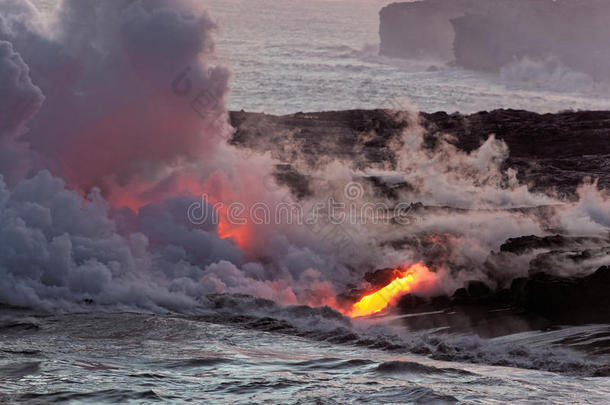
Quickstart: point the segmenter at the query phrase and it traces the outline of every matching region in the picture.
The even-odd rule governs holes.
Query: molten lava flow
[[[376,291],[361,298],[358,302],[354,304],[350,313],[351,317],[365,316],[379,312],[402,295],[413,290],[418,285],[436,280],[436,275],[430,272],[426,266],[420,263],[411,266],[405,270],[401,269],[395,269],[398,273],[397,277],[387,285]]]

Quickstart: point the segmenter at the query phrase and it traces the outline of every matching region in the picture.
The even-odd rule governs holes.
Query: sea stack
[[[458,66],[474,70],[498,72],[505,66],[527,59],[549,63],[587,74],[597,81],[610,79],[610,24],[610,2],[602,0],[425,0],[415,2],[390,4],[380,11],[380,53],[384,56],[452,61]]]

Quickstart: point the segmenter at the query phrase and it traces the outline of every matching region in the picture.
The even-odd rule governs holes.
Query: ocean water
[[[500,75],[483,74],[450,67],[440,61],[409,61],[378,56],[379,10],[390,1],[366,0],[203,0],[213,18],[218,21],[217,52],[234,73],[230,103],[230,109],[280,114],[298,112],[340,110],[355,108],[405,108],[413,104],[423,111],[472,112],[502,108],[515,108],[543,112],[552,112],[571,109],[610,109],[610,85],[595,82],[576,72],[526,62],[509,68]]]
[[[556,346],[550,356],[548,349],[560,340],[568,340],[574,333],[566,330],[533,336],[517,335],[484,342],[466,336],[454,341],[433,335],[414,342],[408,351],[398,335],[367,337],[356,332],[357,326],[343,321],[333,314],[298,308],[274,317],[208,311],[198,316],[138,314],[134,313],[50,315],[15,314],[0,321],[0,402],[37,404],[60,403],[127,403],[342,404],[346,403],[431,404],[555,403],[560,404],[606,403],[610,395],[610,378],[592,378],[577,356],[560,358]],[[462,351],[483,356],[495,351],[497,363],[511,365],[510,357],[520,357],[532,367],[563,367],[566,372],[558,373],[541,370],[450,361]],[[578,331],[580,345],[592,344],[610,336],[609,327],[589,327]],[[412,354],[417,349],[437,350],[435,355]]]

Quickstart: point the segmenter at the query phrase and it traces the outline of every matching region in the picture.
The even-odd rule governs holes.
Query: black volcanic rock
[[[470,302],[470,297],[466,288],[458,288],[454,293],[452,297],[452,303],[459,305],[460,304],[464,304]]]
[[[594,273],[588,276],[580,278],[565,278],[554,276],[544,273],[535,274],[521,284],[520,288],[515,288],[515,302],[530,311],[563,320],[569,318],[574,312],[578,312],[580,318],[590,320],[602,320],[607,321],[610,315],[610,267],[605,266],[600,268]]]
[[[235,145],[263,152],[270,152],[273,157],[286,163],[298,162],[313,168],[333,161],[337,159],[350,162],[357,167],[363,168],[375,163],[393,166],[396,158],[393,147],[407,124],[401,120],[395,119],[392,114],[384,110],[349,110],[336,112],[300,113],[282,116],[276,116],[258,113],[230,112],[230,122],[236,130],[230,142]]]
[[[396,269],[390,268],[384,268],[386,269],[381,269],[371,272],[366,273],[364,276],[364,280],[371,284],[372,290],[376,290],[385,286],[391,283],[395,278],[401,274]]]
[[[467,283],[466,288],[469,296],[475,299],[479,299],[489,297],[492,292],[490,288],[484,282],[476,280],[472,280]]]
[[[499,247],[502,252],[509,252],[519,254],[536,249],[549,249],[565,247],[571,242],[577,243],[597,238],[571,237],[560,235],[556,235],[540,237],[532,235],[514,238],[510,238]]]
[[[534,190],[543,190],[549,187],[553,187],[567,195],[572,193],[586,176],[599,178],[599,185],[605,187],[610,186],[610,174],[607,167],[610,156],[610,111],[597,111],[565,112],[554,114],[541,114],[511,109],[477,113],[469,115],[439,113],[423,114],[424,124],[432,138],[434,133],[448,133],[455,136],[457,147],[466,151],[475,150],[491,133],[508,144],[510,155],[506,165],[519,170],[518,176],[521,181],[532,185]]]
[[[497,252],[490,252],[485,273],[487,285],[474,279],[450,296],[437,297],[432,299],[407,295],[398,300],[397,309],[408,314],[431,311],[448,313],[442,314],[410,317],[410,325],[416,327],[441,327],[449,323],[458,329],[462,322],[473,322],[484,326],[481,333],[487,336],[523,330],[527,327],[546,328],[556,322],[576,323],[610,320],[608,297],[610,272],[606,267],[592,272],[610,253],[610,237],[587,237],[562,235],[551,226],[546,236],[527,235],[507,240]],[[610,187],[610,111],[588,111],[541,114],[517,110],[497,110],[467,115],[442,113],[421,113],[425,148],[433,148],[443,134],[449,134],[452,143],[458,148],[468,152],[475,149],[492,134],[507,143],[510,153],[505,165],[517,168],[519,179],[534,189],[545,190],[552,188],[565,194],[566,198],[573,198],[575,189],[587,177],[598,178],[600,187]],[[395,112],[384,110],[354,110],[334,112],[303,113],[281,116],[232,111],[230,118],[235,130],[231,143],[238,147],[269,153],[280,162],[275,171],[276,182],[288,186],[296,197],[307,196],[311,189],[309,172],[323,165],[338,160],[357,170],[376,169],[394,169],[402,143],[402,134],[410,124]],[[447,263],[452,243],[452,236],[440,234],[429,241],[425,235],[409,235],[384,242],[387,246],[399,249],[408,245],[423,255],[431,269]],[[368,293],[386,285],[396,276],[394,269],[382,269],[365,274],[364,278],[370,285],[369,292],[353,288],[340,296],[341,301],[349,305]],[[411,185],[402,183],[385,183],[372,175],[365,180],[376,193],[390,199],[399,198],[402,190],[410,190]],[[464,210],[448,207],[435,207],[413,204],[413,212],[420,216],[460,212]],[[514,209],[541,218],[547,218],[555,208],[551,206]],[[524,254],[530,265],[519,274],[529,277],[516,278],[511,259]],[[574,274],[575,267],[588,277],[563,277],[562,274]],[[461,318],[451,320],[451,311],[459,311]],[[505,313],[510,313],[510,326],[502,321]],[[485,320],[496,316],[493,326]],[[528,322],[519,323],[524,316]]]
[[[610,237],[592,237],[557,235],[540,236],[530,235],[509,239],[500,246],[500,253],[491,253],[490,258],[497,262],[502,263],[501,256],[512,257],[523,255],[528,257],[529,263],[528,274],[533,275],[540,273],[546,273],[558,275],[574,274],[576,269],[580,269],[581,274],[593,270],[610,255]],[[492,267],[493,271],[489,275],[498,276],[499,272]],[[502,280],[496,277],[497,282]]]
[[[454,292],[450,302],[454,306],[472,306],[489,305],[496,306],[501,303],[496,299],[496,295],[486,283],[478,280],[470,280],[466,282],[465,287],[459,288]],[[502,300],[503,303],[506,300]]]
[[[311,195],[311,192],[308,178],[294,169],[289,165],[283,164],[275,166],[274,176],[278,184],[288,186],[291,190],[293,195],[300,199],[301,198]]]
[[[605,266],[586,277],[559,277],[541,273],[525,278],[514,279],[510,289],[490,290],[484,283],[477,281],[469,281],[465,287],[457,289],[451,297],[443,296],[427,298],[407,293],[395,305],[397,311],[408,316],[403,319],[404,323],[414,329],[447,328],[456,331],[470,327],[482,336],[490,337],[532,329],[546,329],[558,324],[567,324],[606,323],[610,321],[610,267]]]
[[[517,295],[517,302],[527,309],[548,315],[563,311],[575,306],[580,306],[584,297],[580,297],[580,293],[577,282],[573,279],[556,277],[545,273],[538,273],[527,280],[521,291],[521,295]]]
[[[424,306],[428,305],[429,301],[422,297],[412,294],[405,294],[397,301],[396,307],[403,313],[407,313],[416,310],[421,311]]]
[[[590,275],[583,277],[561,277],[539,272],[527,278],[518,278],[513,281],[510,288],[512,305],[521,307],[531,312],[546,316],[552,319],[570,322],[576,320],[580,322],[595,321],[602,321],[607,322],[610,318],[610,267],[604,265]]]
[[[456,146],[468,152],[475,149],[492,134],[507,143],[511,153],[505,165],[518,169],[519,180],[530,185],[535,190],[554,188],[568,197],[586,177],[598,178],[600,187],[610,187],[610,111],[587,111],[541,114],[518,110],[496,110],[466,115],[441,113],[421,113],[426,131],[425,146],[433,148],[440,134],[452,134]],[[324,112],[278,116],[234,111],[230,115],[231,123],[236,129],[231,142],[237,146],[270,153],[286,165],[304,165],[315,168],[338,159],[360,170],[366,168],[392,169],[395,165],[397,148],[402,141],[402,131],[409,125],[391,112],[384,110],[350,110],[352,111]],[[307,179],[284,167],[281,171],[285,181],[293,180],[299,183],[298,190],[305,193]],[[383,191],[390,197],[402,188],[411,187],[405,183]],[[385,187],[371,178],[374,187]]]

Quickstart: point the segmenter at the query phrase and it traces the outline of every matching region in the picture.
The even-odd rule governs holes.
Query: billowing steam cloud
[[[161,308],[183,310],[194,307],[197,299],[208,293],[248,293],[284,303],[333,304],[336,293],[321,271],[333,268],[336,279],[345,278],[345,268],[326,255],[319,255],[307,247],[297,247],[283,234],[261,227],[256,238],[216,221],[219,212],[200,196],[205,193],[213,203],[235,199],[249,203],[271,198],[257,191],[268,166],[266,159],[254,157],[246,163],[223,141],[230,133],[225,106],[230,72],[215,62],[213,37],[216,24],[195,2],[157,0],[112,2],[65,0],[56,11],[42,15],[27,1],[1,0],[0,5],[0,142],[1,165],[0,226],[0,301],[15,305],[70,309],[76,304],[123,305],[155,310]],[[233,242],[247,245],[265,257],[264,264],[246,261],[245,252]],[[191,222],[186,214],[196,205],[205,221]]]
[[[314,177],[339,184],[352,180],[359,181],[364,192],[359,205],[394,207],[400,200],[416,203],[407,211],[408,221],[345,224],[354,244],[360,248],[374,242],[376,247],[366,250],[371,262],[365,262],[360,254],[341,258],[354,266],[394,267],[404,263],[424,262],[439,274],[439,289],[450,294],[468,280],[483,280],[493,287],[507,287],[512,279],[525,276],[533,269],[563,275],[586,274],[610,262],[608,255],[610,203],[606,192],[598,190],[594,183],[586,183],[579,189],[578,202],[568,202],[555,197],[552,189],[546,194],[532,192],[518,181],[515,170],[506,167],[505,163],[509,153],[507,145],[492,135],[476,149],[470,152],[459,150],[448,135],[437,134],[433,146],[426,145],[426,131],[420,123],[417,111],[410,107],[411,112],[401,113],[387,118],[407,122],[408,126],[395,146],[397,165],[390,171],[384,164],[362,171],[360,162],[347,162],[344,166],[330,165],[315,171],[305,159],[296,164],[302,172],[315,172]],[[545,236],[561,234],[568,238],[584,236],[592,237],[579,248],[588,249],[586,260],[560,262],[562,257],[578,251],[577,247],[566,241],[563,252],[542,248],[521,254],[499,251],[507,239],[530,235]],[[380,179],[399,193],[397,199],[387,197],[377,189]],[[537,268],[535,258],[552,252],[544,266]],[[336,193],[333,197],[349,205],[350,199]],[[321,189],[314,180],[313,190]]]
[[[443,138],[432,151],[423,147],[423,131],[413,114],[403,117],[411,123],[400,145],[399,165],[391,175],[412,186],[401,194],[401,199],[437,206],[434,212],[412,212],[419,219],[407,228],[393,224],[347,223],[342,231],[349,236],[350,249],[339,248],[301,224],[248,224],[238,227],[214,220],[224,213],[215,203],[239,201],[250,207],[258,203],[277,204],[287,193],[283,188],[265,189],[264,184],[273,162],[268,157],[255,155],[245,159],[224,141],[231,133],[225,108],[230,72],[214,59],[214,22],[195,2],[166,0],[128,1],[65,0],[55,11],[42,14],[26,0],[0,0],[0,285],[0,303],[71,310],[83,304],[187,311],[196,307],[201,297],[211,293],[246,293],[287,304],[340,305],[335,298],[349,286],[358,286],[365,271],[423,260],[442,276],[440,288],[448,292],[467,277],[489,277],[489,270],[509,261],[512,275],[524,270],[517,258],[488,258],[506,238],[526,234],[544,234],[553,227],[562,227],[566,232],[602,234],[610,222],[608,199],[590,185],[578,205],[560,206],[553,198],[531,193],[516,181],[515,172],[502,170],[508,148],[492,137],[473,153],[460,152]],[[370,173],[356,173],[349,164],[331,164],[315,169],[307,166],[308,174],[325,184],[312,183],[313,194],[300,201],[307,204],[333,197],[338,201],[355,201],[342,193],[346,184],[367,177]],[[522,207],[556,205],[548,215],[535,215]],[[369,193],[357,202],[394,203]],[[194,206],[205,221],[192,221],[186,216]],[[386,242],[403,241],[397,249]]]
[[[11,43],[6,41],[0,41],[0,88],[2,95],[0,102],[0,171],[11,177],[18,177],[27,171],[31,153],[26,145],[17,138],[24,133],[24,123],[39,107],[43,99],[40,89],[33,84],[29,76],[28,68],[21,58],[19,54],[15,52]]]
[[[219,137],[228,129],[218,127],[223,121],[218,119],[224,112],[224,98],[227,93],[229,73],[226,68],[211,65],[213,51],[212,32],[216,28],[210,17],[186,2],[136,2],[65,1],[55,16],[57,20],[47,31],[32,25],[37,13],[30,7],[15,7],[19,2],[3,2],[5,10],[0,39],[7,41],[20,56],[12,56],[15,64],[22,57],[29,67],[29,73],[47,99],[28,125],[30,131],[22,136],[52,170],[68,180],[70,185],[86,191],[95,186],[103,188],[111,198],[120,198],[120,189],[130,184],[155,183],[179,167],[213,153]],[[20,95],[9,94],[21,115],[12,121],[23,120],[25,114],[31,114],[42,98],[42,93],[32,88],[26,66],[21,62],[18,80]],[[188,69],[188,78],[183,81],[192,94],[185,100],[172,93],[171,80],[184,69]]]

